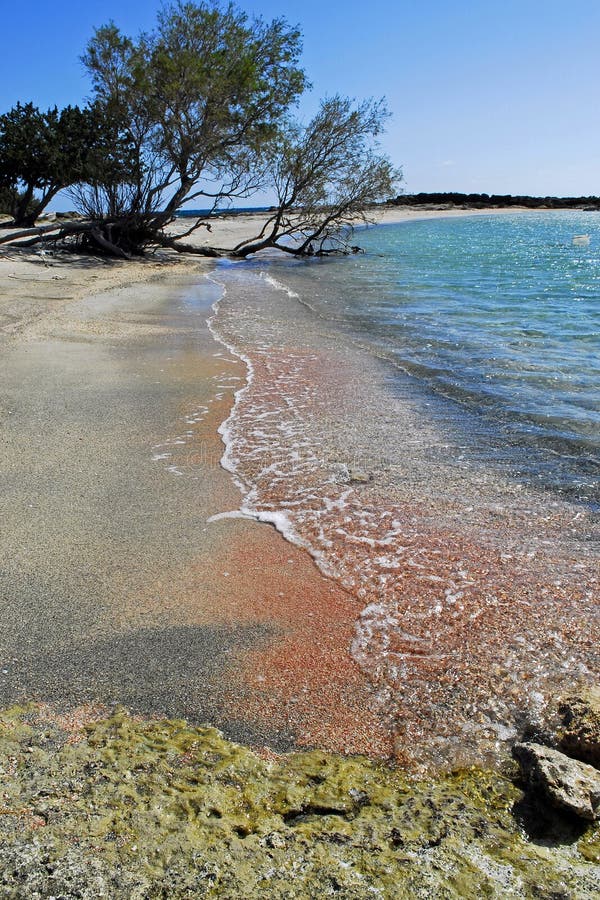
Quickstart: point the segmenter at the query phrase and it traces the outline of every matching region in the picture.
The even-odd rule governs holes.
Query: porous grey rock
[[[600,768],[600,687],[592,687],[584,694],[566,699],[561,705],[559,710],[563,717],[563,728],[559,736],[559,745],[562,750],[569,755]]]
[[[600,818],[600,772],[590,765],[570,758],[559,751],[536,743],[521,743],[513,746],[513,755],[519,763],[523,774],[529,786],[535,791],[541,792],[554,807],[571,813],[590,822]]]

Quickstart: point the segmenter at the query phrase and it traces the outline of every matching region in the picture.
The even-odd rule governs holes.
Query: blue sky
[[[405,191],[464,191],[541,194],[600,194],[600,56],[597,45],[600,32],[600,2],[596,0],[403,0],[304,0],[296,3],[249,0],[238,5],[265,18],[284,16],[304,33],[304,64],[314,87],[301,106],[301,115],[310,116],[321,96],[340,93],[358,97],[386,95],[393,117],[384,140],[385,151],[404,169]],[[0,66],[0,112],[29,99],[41,106],[81,102],[90,88],[78,58],[94,28],[112,19],[128,34],[151,27],[159,3],[154,0],[62,0],[57,4],[32,0],[23,6],[3,0]]]

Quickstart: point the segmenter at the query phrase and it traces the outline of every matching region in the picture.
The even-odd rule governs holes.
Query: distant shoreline
[[[566,198],[475,194],[435,193],[402,195],[364,211],[378,217],[376,223],[381,224],[412,219],[417,213],[426,218],[449,215],[488,214],[524,211],[578,210],[583,211],[600,211],[600,197]],[[248,220],[254,218],[263,222],[275,209],[271,206],[232,208],[215,211],[204,209],[179,210],[176,215],[175,222],[192,218],[235,219]],[[81,218],[74,211],[51,211],[41,216],[39,222],[44,224],[47,220]],[[0,214],[0,228],[11,228],[10,217]],[[210,244],[212,241],[202,240],[201,244]],[[247,223],[243,231],[249,230]]]
[[[493,209],[516,208],[539,209],[549,210],[556,209],[576,209],[588,211],[600,211],[600,197],[596,196],[578,197],[557,197],[553,196],[539,197],[527,195],[490,195],[483,193],[477,194],[473,193],[469,194],[454,192],[430,193],[404,194],[388,201],[384,206],[391,207],[423,207],[441,209],[453,208],[470,209]]]
[[[379,212],[400,207],[411,209],[436,211],[459,210],[495,211],[509,209],[600,211],[600,196],[568,197],[520,195],[470,194],[454,192],[430,193],[421,192],[417,194],[404,194],[372,207],[373,211]],[[276,210],[274,206],[255,206],[257,207],[223,209],[213,212],[208,209],[198,209],[180,210],[177,214],[177,218],[191,218],[199,216],[224,217],[230,216],[234,217],[267,214]]]

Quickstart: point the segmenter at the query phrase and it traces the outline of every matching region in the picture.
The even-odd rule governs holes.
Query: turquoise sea
[[[269,272],[319,314],[391,363],[400,378],[412,377],[435,413],[472,437],[471,453],[501,466],[510,475],[594,505],[600,501],[600,213],[572,212],[525,213],[415,221],[360,230],[354,239],[366,251],[349,259],[325,259],[312,262],[270,261]],[[264,258],[255,265],[265,268]]]

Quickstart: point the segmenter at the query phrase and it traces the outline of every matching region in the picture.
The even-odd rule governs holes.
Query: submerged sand
[[[226,426],[227,461],[246,485],[245,509],[269,522],[312,553],[320,568],[344,587],[356,620],[350,650],[374,687],[380,724],[376,734],[390,734],[395,758],[419,766],[451,766],[502,757],[527,724],[542,726],[546,709],[555,697],[594,680],[599,668],[598,520],[591,511],[516,480],[484,458],[470,459],[469,446],[481,439],[474,416],[462,428],[414,382],[361,346],[361,338],[302,289],[308,277],[284,266],[266,271],[223,270],[214,274],[227,292],[216,326],[251,366],[252,376]],[[297,696],[298,675],[273,675],[271,663],[265,673],[269,695],[310,708],[311,694]],[[254,652],[246,673],[251,684],[262,669],[263,654]],[[256,703],[254,691],[244,709],[248,717]],[[300,645],[289,655],[291,666],[304,649]],[[312,677],[316,685],[320,667],[314,659]]]

